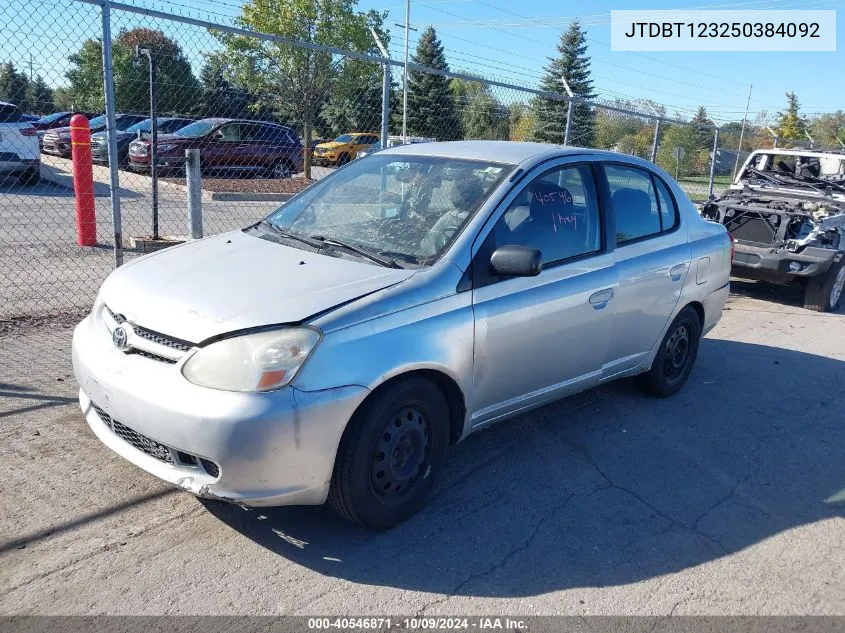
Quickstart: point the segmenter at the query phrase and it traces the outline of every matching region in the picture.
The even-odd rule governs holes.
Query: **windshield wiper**
[[[314,241],[296,233],[287,232],[271,222],[263,220],[257,224],[269,230],[278,236],[298,241],[303,243],[315,249],[319,249],[323,246],[320,242]]]
[[[342,248],[371,260],[385,267],[392,268],[402,268],[395,260],[380,256],[374,253],[353,244],[333,238],[320,235],[311,235],[310,238],[318,242],[322,246],[330,246]]]

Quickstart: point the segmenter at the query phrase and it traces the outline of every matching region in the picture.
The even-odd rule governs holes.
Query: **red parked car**
[[[215,118],[208,118],[193,123],[169,135],[159,135],[157,145],[157,164],[162,172],[182,170],[186,161],[185,154],[186,149],[199,149],[201,165],[204,172],[230,177],[244,173],[275,178],[287,178],[303,169],[303,147],[301,141],[291,128],[273,123],[257,121]],[[151,161],[151,139],[143,138],[131,142],[129,146],[129,168],[138,171],[150,171]]]

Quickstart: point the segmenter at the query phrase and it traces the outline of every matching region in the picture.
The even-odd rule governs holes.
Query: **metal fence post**
[[[384,63],[383,74],[382,114],[381,115],[381,147],[384,148],[388,146],[389,128],[389,107],[391,83],[390,63],[386,60]]]
[[[563,145],[569,145],[572,118],[573,104],[571,96],[568,100],[567,119],[565,129]]]
[[[120,267],[123,262],[122,230],[121,223],[120,192],[118,164],[118,154],[116,132],[114,81],[113,73],[111,27],[110,16],[110,3],[106,0],[101,4],[102,32],[102,53],[106,124],[110,175],[110,196],[113,222],[115,267]]]
[[[715,127],[713,149],[710,166],[709,181],[708,194],[708,198],[712,198],[714,193],[714,182],[716,161],[717,157],[719,133],[719,128]]]
[[[654,136],[650,160],[652,163],[656,163],[656,159],[658,147],[658,142],[660,130],[661,123],[661,119],[659,117],[656,121],[654,132]]]
[[[201,239],[203,235],[201,172],[200,152],[199,149],[189,149],[185,151],[186,157],[186,174],[187,194],[189,214],[189,232],[192,239]]]

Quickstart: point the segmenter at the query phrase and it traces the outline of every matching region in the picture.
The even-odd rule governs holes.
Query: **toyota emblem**
[[[113,330],[112,335],[112,340],[115,347],[120,350],[125,350],[128,346],[128,333],[125,327],[120,325]]]

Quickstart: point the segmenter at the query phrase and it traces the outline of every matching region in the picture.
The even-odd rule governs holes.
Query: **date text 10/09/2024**
[[[340,618],[317,617],[308,619],[307,626],[309,630],[389,630],[393,629],[406,630],[514,630],[521,631],[525,630],[526,624],[523,620],[504,617],[476,617],[472,618],[452,617],[420,617],[400,618],[378,617],[346,617]]]

